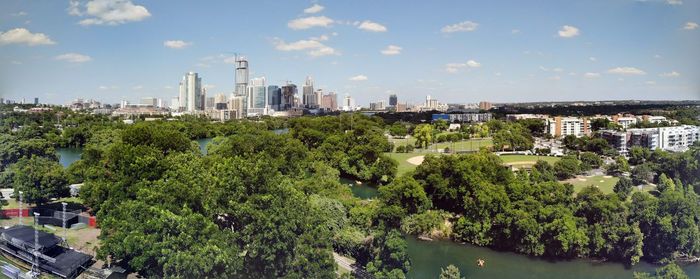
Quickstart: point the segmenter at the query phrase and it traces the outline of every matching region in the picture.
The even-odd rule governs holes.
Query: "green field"
[[[409,171],[415,170],[416,166],[407,162],[407,159],[417,156],[420,156],[424,154],[418,153],[397,153],[391,152],[393,153],[384,153],[398,162],[398,169],[397,176],[399,176]]]
[[[451,149],[458,152],[461,151],[478,151],[482,147],[489,147],[493,145],[492,139],[488,138],[482,139],[472,139],[455,142],[454,143],[450,142],[446,142],[434,144],[429,147],[431,149],[435,149],[437,145],[437,149],[443,149],[448,146]]]
[[[558,157],[545,156],[529,155],[501,155],[500,157],[503,162],[507,164],[509,163],[526,162],[533,162],[530,164],[534,164],[537,160],[542,160],[552,164],[561,159]]]
[[[599,175],[590,177],[581,176],[574,178],[566,180],[559,182],[565,183],[569,183],[573,185],[575,193],[580,192],[584,188],[592,185],[598,187],[602,192],[606,194],[613,193],[613,189],[619,178],[615,177],[609,177]],[[647,192],[656,188],[652,185],[644,185],[642,190]],[[634,186],[634,191],[639,191],[638,187]]]
[[[401,145],[415,145],[416,139],[413,137],[409,137],[411,138],[401,139],[389,138],[388,140],[396,146],[394,147],[397,147]]]

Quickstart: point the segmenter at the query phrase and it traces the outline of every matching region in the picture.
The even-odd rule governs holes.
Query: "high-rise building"
[[[246,116],[254,116],[267,115],[267,89],[265,80],[264,76],[260,78],[251,79],[248,86],[247,103],[247,109]]]
[[[269,85],[267,90],[268,92],[268,104],[270,108],[271,109],[275,111],[280,111],[281,110],[282,98],[281,88],[279,86],[275,85]]]
[[[389,97],[389,106],[393,107],[397,107],[396,106],[398,102],[397,95],[395,94],[391,94]]]
[[[332,92],[329,92],[331,93],[322,96],[321,107],[322,109],[332,111],[336,111],[338,108],[337,97],[336,93]]]
[[[318,102],[316,99],[316,95],[314,91],[313,79],[309,76],[307,76],[304,84],[302,87],[302,93],[303,103],[304,107],[309,108],[313,108],[318,106]]]
[[[249,73],[248,62],[245,57],[241,56],[236,56],[235,63],[235,80],[236,86],[235,91],[236,95],[241,96],[245,96],[247,93],[247,87],[249,79]]]
[[[214,99],[214,109],[217,110],[224,110],[228,109],[227,100],[226,95],[223,93],[219,93],[213,97]]]
[[[230,110],[231,116],[232,118],[236,118],[239,119],[244,117],[245,106],[244,97],[242,96],[238,96],[234,94],[232,94],[228,101],[228,109]]]
[[[40,98],[36,97],[34,99],[34,104],[36,107],[39,103],[39,99]]]
[[[342,111],[354,111],[355,109],[355,102],[353,98],[351,96],[347,95],[346,95],[343,101]]]
[[[315,89],[314,104],[314,108],[320,108],[321,103],[323,94],[323,89],[317,89],[316,91]]]
[[[196,72],[189,72],[184,75],[182,80],[179,86],[179,99],[180,111],[185,111],[192,112],[204,109],[204,96],[201,85],[201,79]]]
[[[214,109],[215,107],[215,97],[207,97],[205,103],[205,109],[209,110],[210,109]]]
[[[281,105],[281,110],[285,110],[285,111],[296,107],[297,100],[296,102],[297,87],[296,85],[291,83],[287,83],[286,85],[282,86],[281,91],[282,98]]]
[[[179,98],[180,97],[173,97],[171,100],[170,109],[173,111],[178,111],[180,109]]]

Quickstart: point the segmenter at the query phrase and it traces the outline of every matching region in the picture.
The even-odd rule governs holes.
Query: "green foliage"
[[[422,124],[417,126],[414,130],[413,135],[416,139],[416,147],[421,148],[426,148],[432,143],[433,137],[433,126],[428,124]]]
[[[648,274],[650,273],[636,272],[634,274],[634,279],[687,279],[689,278],[681,268],[677,264],[673,263],[670,263],[662,267],[657,268],[654,275]]]
[[[429,210],[422,213],[414,214],[407,217],[403,219],[401,225],[401,229],[404,233],[412,235],[430,235],[433,230],[440,229],[444,226],[446,215],[444,212],[432,210]]]
[[[506,123],[498,124],[497,120],[489,121],[491,129],[495,131],[492,137],[493,137],[494,150],[511,150],[515,151],[530,150],[534,147],[533,139],[530,130],[517,123]]]
[[[615,185],[613,189],[614,192],[618,195],[620,199],[624,201],[625,200],[629,197],[633,189],[633,184],[631,180],[625,177],[621,177]]]
[[[441,272],[439,278],[440,279],[465,279],[465,277],[462,277],[460,271],[456,266],[452,265],[449,265],[445,268],[441,268]]]
[[[617,176],[619,176],[626,172],[629,172],[630,170],[629,164],[625,158],[621,156],[617,156],[619,157],[616,157],[614,162],[606,166],[606,170],[607,174]]]
[[[554,163],[553,168],[555,174],[558,179],[562,180],[574,177],[581,172],[581,161],[572,156],[565,156],[558,161]]]
[[[603,162],[602,158],[598,155],[592,152],[583,152],[579,154],[579,158],[581,161],[581,166],[582,170],[586,171],[592,169],[596,169],[600,167],[603,163]]]
[[[422,186],[411,177],[409,176],[402,176],[391,183],[385,186],[379,188],[379,197],[386,205],[390,206],[394,205],[399,206],[405,209],[405,214],[414,214],[423,212],[431,207],[431,202],[428,198]]]
[[[650,159],[651,155],[651,153],[649,149],[638,146],[633,146],[629,151],[629,163],[632,165],[639,165]]]
[[[68,182],[62,166],[57,162],[43,157],[33,156],[29,158],[23,157],[16,163],[10,166],[7,172],[8,178],[12,181],[11,185],[13,186],[16,198],[22,190],[25,201],[31,203],[42,204],[47,202],[52,198],[58,198],[67,196],[68,192]]]

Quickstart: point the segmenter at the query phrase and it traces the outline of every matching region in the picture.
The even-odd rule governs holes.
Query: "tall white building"
[[[245,57],[241,56],[236,56],[235,65],[235,80],[236,86],[235,91],[236,95],[241,96],[245,96],[249,79],[249,71],[248,62]]]
[[[310,76],[307,76],[304,84],[302,87],[302,102],[305,108],[317,108],[319,102],[314,91],[314,87],[313,80]]]
[[[267,89],[265,77],[255,78],[250,80],[248,87],[248,91],[246,99],[247,109],[246,116],[254,116],[267,115],[268,102]]]
[[[562,137],[570,135],[573,135],[577,137],[580,137],[585,135],[590,136],[591,132],[590,122],[588,118],[584,117],[583,118],[575,117],[565,117],[557,116],[557,117],[545,119],[547,123],[545,127],[550,135],[554,137]]]
[[[342,106],[342,110],[345,111],[354,111],[355,109],[355,102],[353,98],[351,96],[347,95],[344,98]]]
[[[196,72],[189,72],[183,76],[182,80],[179,85],[179,110],[182,111],[193,112],[205,109],[204,108],[204,95],[202,89],[201,83],[201,79]]]

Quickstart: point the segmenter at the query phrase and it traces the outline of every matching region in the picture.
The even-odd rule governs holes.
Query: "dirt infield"
[[[418,156],[412,157],[406,160],[409,163],[416,166],[422,164],[422,163],[424,160],[424,156],[420,155],[422,156]]]

